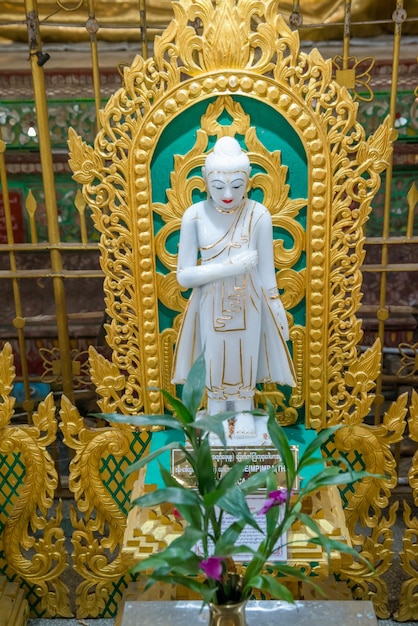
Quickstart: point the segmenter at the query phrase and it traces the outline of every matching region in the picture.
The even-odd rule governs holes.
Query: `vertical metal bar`
[[[73,392],[72,369],[65,292],[63,279],[61,275],[63,265],[60,251],[58,249],[60,238],[51,146],[43,66],[38,65],[38,55],[41,51],[41,47],[37,6],[37,0],[25,0],[26,18],[27,22],[30,58],[33,81],[33,87],[39,137],[39,145],[48,229],[48,237],[52,247],[50,253],[51,267],[54,274],[52,281],[56,311],[58,340],[60,352],[62,385],[66,396],[73,402]]]
[[[410,239],[414,234],[414,227],[415,209],[418,199],[418,191],[414,182],[407,195],[408,207],[408,215],[407,224],[406,237]]]
[[[348,69],[348,63],[350,47],[351,27],[351,0],[346,0],[345,3],[344,31],[343,40],[343,64],[342,66],[343,70]]]
[[[32,424],[32,412],[34,407],[30,392],[28,363],[27,363],[24,331],[23,331],[25,323],[22,310],[22,304],[18,280],[14,277],[12,280],[12,284],[15,312],[15,317],[13,321],[13,325],[17,330],[24,390],[25,400],[23,404],[23,409],[27,412],[28,418],[28,423]],[[11,210],[6,168],[5,155],[6,144],[2,141],[1,125],[0,128],[0,179],[3,196],[3,202],[7,237],[7,241],[10,246],[14,246],[14,240]],[[9,252],[9,260],[11,272],[16,273],[17,267],[15,253],[12,248]]]
[[[390,221],[391,193],[393,174],[393,156],[392,154],[386,172],[383,224],[381,260],[382,271],[381,275],[379,304],[379,309],[377,313],[378,323],[378,336],[381,342],[383,348],[384,342],[385,323],[389,316],[389,312],[386,305],[387,283],[388,275],[384,268],[387,266],[389,254],[389,247],[385,240],[389,239],[390,231]],[[395,21],[394,33],[392,73],[389,117],[391,126],[394,127],[396,115],[400,51],[402,27],[402,21]],[[382,387],[382,381],[381,376],[378,377],[376,388],[375,422],[377,425],[380,421],[382,402],[383,404]],[[403,10],[403,0],[396,0],[396,12]]]
[[[97,32],[99,30],[99,26],[96,20],[95,15],[94,0],[88,0],[88,20],[86,24],[86,29],[88,32],[90,37],[91,53],[92,62],[93,82],[96,116],[96,128],[98,132],[101,126],[100,121],[101,98],[100,83],[100,76],[98,55]]]
[[[143,59],[148,59],[148,48],[147,31],[146,8],[146,4],[145,0],[139,0],[140,19],[141,25],[141,51]]]

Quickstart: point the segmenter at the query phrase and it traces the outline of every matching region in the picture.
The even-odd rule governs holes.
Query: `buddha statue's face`
[[[213,171],[207,174],[206,180],[208,193],[217,207],[222,210],[227,212],[235,210],[241,203],[246,193],[248,179],[248,175],[242,171],[229,172]]]

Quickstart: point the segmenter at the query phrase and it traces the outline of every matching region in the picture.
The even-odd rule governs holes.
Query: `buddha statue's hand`
[[[195,288],[209,283],[215,281],[224,279],[228,277],[237,276],[249,272],[257,266],[258,260],[258,255],[257,251],[246,251],[230,257],[228,261],[221,263],[212,262],[206,263],[202,263],[198,266],[191,266],[183,268],[179,266],[177,269],[177,279],[180,285],[185,288]]]
[[[234,273],[239,274],[246,273],[251,271],[257,266],[258,262],[258,252],[255,250],[251,251],[246,251],[238,254],[230,258],[229,263],[233,265],[237,271]]]

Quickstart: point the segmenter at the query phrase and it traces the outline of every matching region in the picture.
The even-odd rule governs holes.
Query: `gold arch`
[[[145,61],[139,56],[124,74],[124,86],[111,98],[101,116],[102,129],[92,149],[71,131],[69,141],[74,178],[82,184],[86,202],[92,207],[96,225],[101,234],[102,266],[105,273],[106,306],[112,320],[108,328],[108,342],[113,351],[113,364],[125,379],[120,395],[111,402],[106,399],[106,409],[126,413],[162,411],[163,402],[158,390],[162,383],[160,334],[158,327],[158,282],[167,288],[169,302],[184,306],[172,278],[157,278],[156,258],[162,249],[161,236],[154,238],[152,216],[155,209],[165,216],[162,207],[153,207],[150,195],[150,162],[161,133],[180,112],[212,96],[229,97],[240,94],[265,102],[287,119],[303,142],[309,166],[309,181],[306,285],[310,285],[306,301],[306,334],[303,376],[307,426],[317,428],[351,410],[352,402],[344,370],[356,361],[356,346],[360,337],[360,323],[355,316],[361,297],[362,226],[366,221],[372,199],[380,183],[379,173],[387,166],[393,134],[387,121],[367,141],[363,129],[356,120],[356,107],[346,89],[331,80],[332,66],[315,49],[309,54],[300,51],[297,33],[288,29],[277,11],[277,0],[264,3],[225,0],[216,11],[209,0],[173,4],[176,18],[155,45],[155,57]],[[188,203],[194,180],[188,180],[183,195],[170,204],[170,227],[174,229]],[[195,153],[188,155],[190,165],[202,165],[204,138],[198,133]],[[247,21],[254,12],[265,20],[252,31],[247,31]],[[228,41],[228,50],[216,55],[212,49],[222,41]],[[293,222],[295,244],[301,246],[302,235]],[[192,25],[197,17],[202,21],[202,34],[198,34]],[[277,262],[282,262],[283,251],[276,245]],[[172,270],[174,259],[166,257],[167,266]],[[277,189],[281,181],[276,178],[273,188]],[[286,217],[281,211],[277,218],[283,221]]]
[[[381,511],[393,486],[393,458],[389,446],[400,438],[404,427],[405,399],[399,399],[386,414],[380,428],[363,423],[373,401],[373,389],[380,365],[380,346],[378,342],[359,357],[357,347],[361,339],[361,322],[356,316],[361,302],[361,264],[363,259],[364,227],[383,171],[389,162],[394,134],[387,119],[368,139],[356,118],[357,106],[346,89],[332,80],[332,66],[315,49],[308,53],[300,51],[298,33],[290,30],[278,13],[278,0],[224,0],[214,6],[211,0],[189,0],[173,3],[175,18],[155,44],[155,57],[145,60],[138,56],[124,72],[124,86],[113,95],[100,115],[100,131],[92,148],[70,130],[70,164],[100,232],[106,306],[111,321],[107,326],[107,340],[113,354],[109,362],[90,349],[91,370],[102,412],[159,413],[165,409],[160,387],[170,388],[168,371],[179,324],[179,315],[170,330],[159,333],[159,304],[163,303],[174,311],[182,312],[185,301],[174,278],[175,258],[165,250],[165,241],[180,223],[181,215],[191,199],[192,189],[202,185],[198,177],[186,178],[191,167],[202,165],[207,144],[204,118],[192,152],[176,157],[166,204],[152,202],[151,160],[164,130],[181,113],[200,102],[216,100],[205,113],[216,130],[217,112],[223,107],[232,107],[235,126],[243,123],[250,153],[259,154],[264,169],[269,159],[279,159],[279,155],[265,155],[233,98],[238,94],[266,104],[286,118],[305,148],[309,174],[306,233],[302,234],[294,219],[301,205],[289,203],[287,194],[274,197],[285,173],[280,162],[272,186],[258,174],[252,182],[261,186],[275,221],[293,234],[296,259],[301,249],[306,251],[306,270],[294,271],[291,254],[276,244],[276,260],[284,266],[278,276],[286,308],[306,300],[306,325],[293,325],[291,333],[298,383],[288,403],[276,389],[267,389],[287,424],[293,422],[296,408],[304,407],[306,427],[317,429],[343,421],[352,425],[350,438],[335,442],[349,456],[353,448],[363,455],[368,468],[387,475],[389,480],[375,479],[348,496],[345,511],[353,543],[364,549],[376,566],[376,576],[356,566],[343,572],[357,586],[358,597],[368,598],[373,585],[380,618],[387,616],[382,575],[390,565],[393,510],[381,536]],[[166,225],[156,238],[152,220],[157,212]],[[357,522],[371,529],[368,539],[360,539],[355,532]],[[71,410],[62,412],[64,427],[71,426]],[[168,274],[157,273],[157,258],[163,261]],[[76,493],[91,487],[80,482]],[[83,445],[83,431],[77,435]]]

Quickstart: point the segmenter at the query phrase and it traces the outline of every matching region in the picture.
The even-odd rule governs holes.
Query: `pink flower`
[[[174,506],[173,510],[173,514],[174,518],[178,520],[181,519],[182,519],[182,517],[178,510]]]
[[[269,493],[269,498],[265,500],[263,505],[259,512],[262,514],[266,514],[273,506],[277,506],[286,503],[287,497],[287,488],[280,488],[276,490]]]
[[[222,564],[225,558],[212,556],[202,560],[199,565],[199,566],[205,573],[207,577],[217,581],[221,581],[222,571]]]

